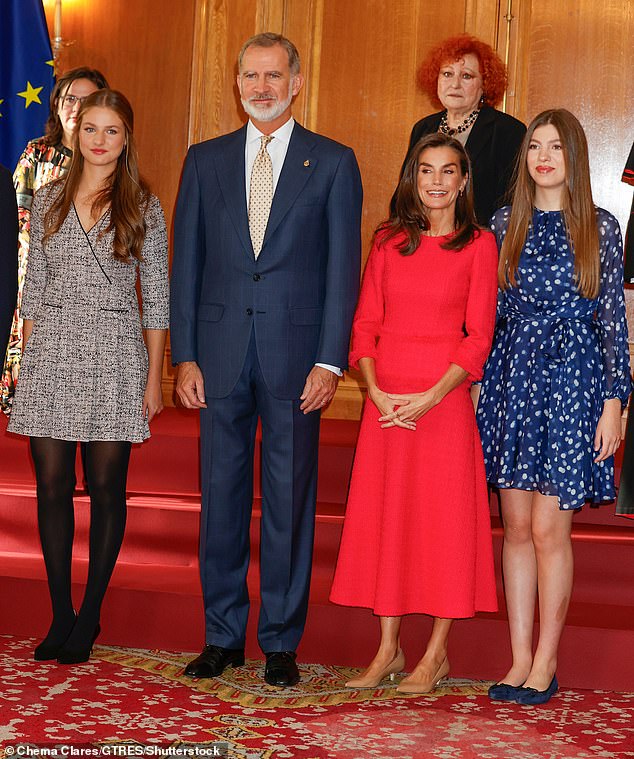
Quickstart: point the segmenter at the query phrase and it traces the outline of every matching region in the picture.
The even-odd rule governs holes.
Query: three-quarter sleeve
[[[482,377],[483,367],[491,348],[496,316],[497,290],[497,273],[498,257],[495,239],[489,232],[481,232],[479,237],[472,243],[475,247],[473,258],[465,316],[465,335],[451,355],[449,360],[468,372],[470,380],[475,381]]]
[[[385,245],[381,245],[376,238],[364,271],[359,300],[353,322],[349,362],[352,367],[357,368],[359,359],[365,357],[376,358],[377,352],[377,342],[383,322],[385,310],[384,301],[383,278],[385,262]]]
[[[157,198],[152,195],[145,215],[146,225],[146,233],[142,252],[143,260],[140,265],[140,277],[142,301],[142,325],[144,329],[168,329],[169,323],[168,245],[167,234],[163,211]]]
[[[20,307],[20,318],[31,320],[35,319],[42,301],[47,282],[47,262],[42,240],[44,229],[44,216],[47,206],[45,200],[46,188],[35,194],[30,213],[30,239],[28,264]]]
[[[604,400],[619,398],[624,406],[627,402],[632,387],[629,358],[628,333],[625,306],[622,238],[618,222],[612,215],[602,209],[597,209],[597,218],[599,237],[601,264],[601,282],[596,314],[600,337],[604,368]]]

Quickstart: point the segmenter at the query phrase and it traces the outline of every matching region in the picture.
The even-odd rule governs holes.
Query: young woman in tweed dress
[[[122,542],[126,516],[125,488],[131,444],[149,438],[149,421],[162,410],[161,369],[168,319],[168,271],[166,230],[161,207],[138,174],[137,155],[132,133],[133,113],[124,95],[104,88],[87,97],[79,112],[71,167],[66,177],[36,192],[31,214],[31,247],[21,311],[24,322],[25,348],[8,431],[29,435],[37,482],[39,528],[54,616],[46,639],[35,649],[35,658],[69,664],[88,660],[99,626],[100,607]],[[74,522],[73,499],[77,440],[86,443],[86,475],[91,500],[90,551],[86,592],[77,615],[71,598],[71,563]],[[137,276],[141,283],[142,317],[136,291]]]
[[[83,66],[69,70],[58,76],[50,98],[50,112],[46,123],[44,135],[28,142],[18,161],[13,177],[18,206],[19,236],[17,251],[18,259],[18,279],[17,306],[14,314],[0,381],[0,408],[5,414],[10,415],[22,354],[22,320],[19,316],[19,312],[29,252],[31,206],[35,192],[43,186],[64,176],[68,171],[72,157],[73,135],[80,106],[86,96],[97,90],[108,86],[106,79],[100,71]]]

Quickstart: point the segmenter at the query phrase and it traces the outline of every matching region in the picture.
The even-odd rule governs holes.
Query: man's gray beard
[[[240,99],[243,107],[248,116],[257,121],[264,122],[269,122],[274,120],[280,116],[290,105],[293,97],[291,87],[289,85],[289,92],[287,98],[268,108],[259,108],[245,99]]]

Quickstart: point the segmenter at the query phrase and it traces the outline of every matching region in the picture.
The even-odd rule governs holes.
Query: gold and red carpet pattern
[[[436,759],[591,759],[624,759],[634,756],[634,693],[563,690],[543,707],[523,707],[513,704],[491,704],[486,695],[488,683],[448,679],[430,696],[402,696],[389,687],[354,692],[341,687],[354,670],[342,667],[301,663],[302,683],[285,691],[265,685],[262,680],[262,662],[249,661],[245,667],[226,670],[222,678],[195,681],[181,675],[190,655],[99,646],[88,664],[70,667],[32,661],[33,641],[0,635],[0,758],[11,756],[7,747],[20,742],[94,746],[123,741],[163,745],[228,743],[232,759],[377,759],[430,757]]]

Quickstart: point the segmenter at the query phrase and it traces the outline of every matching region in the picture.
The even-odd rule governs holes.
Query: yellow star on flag
[[[47,66],[48,65],[52,67],[55,68],[55,60],[53,59],[45,62]]]
[[[0,106],[4,101],[4,99],[0,99]],[[0,112],[0,118],[4,117],[3,116],[2,112],[1,114]]]
[[[27,81],[27,86],[25,91],[17,93],[18,96],[25,98],[25,109],[27,108],[34,102],[41,104],[41,101],[39,95],[44,86],[35,88],[31,85],[30,81]]]

